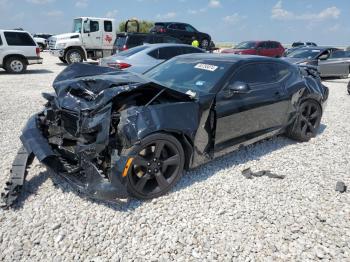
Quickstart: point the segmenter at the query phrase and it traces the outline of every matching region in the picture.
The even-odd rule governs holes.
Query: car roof
[[[5,32],[15,32],[24,33],[28,33],[29,35],[29,32],[22,30],[16,30],[10,29],[12,30],[2,29],[4,30],[0,30],[0,31]]]
[[[181,46],[184,47],[191,47],[196,48],[192,46],[187,44],[173,43],[161,43],[151,44],[145,43],[144,45],[150,46],[151,48],[156,49],[154,48],[167,47]]]
[[[222,54],[204,53],[196,53],[192,54],[187,54],[179,56],[177,57],[181,58],[192,59],[194,60],[199,59],[217,61],[228,62],[233,64],[239,62],[279,62],[286,63],[283,60],[275,58],[261,56],[247,55]]]

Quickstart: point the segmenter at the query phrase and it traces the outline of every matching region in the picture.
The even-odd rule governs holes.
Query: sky
[[[294,41],[313,41],[321,45],[336,45],[346,46],[350,45],[350,0],[129,0],[125,1],[119,0],[0,0],[0,29],[9,29],[20,27],[33,33],[50,33],[54,34],[70,32],[72,28],[72,21],[74,17],[84,16],[105,17],[115,18],[117,22],[125,21],[130,18],[135,18],[156,21],[167,21],[186,22],[191,24],[199,31],[209,33],[215,42],[232,42],[236,43],[246,40],[277,40],[284,44],[288,44]]]

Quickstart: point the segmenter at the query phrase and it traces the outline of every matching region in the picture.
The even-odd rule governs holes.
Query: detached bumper
[[[63,57],[64,55],[64,49],[50,49],[50,54],[56,57]]]
[[[76,171],[72,172],[66,160],[49,144],[47,139],[43,135],[37,124],[38,115],[35,115],[30,118],[22,132],[22,134],[20,138],[26,150],[29,154],[32,153],[37,157],[39,161],[43,163],[56,173],[64,178],[74,187],[83,193],[94,199],[107,200],[112,201],[118,199],[124,199],[129,197],[126,187],[125,182],[122,182],[122,173],[126,164],[128,159],[127,157],[115,156],[113,158],[113,164],[111,168],[111,172],[110,179],[106,179],[100,172],[98,168],[88,158],[81,157],[80,165]]]

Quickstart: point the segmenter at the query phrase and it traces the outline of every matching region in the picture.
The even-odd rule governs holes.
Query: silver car
[[[148,44],[140,46],[135,47],[117,54],[100,60],[100,66],[104,66],[111,67],[118,69],[124,69],[133,72],[142,74],[151,68],[167,60],[179,55],[193,53],[205,53],[202,49],[183,44],[170,44],[164,43],[162,44]]]

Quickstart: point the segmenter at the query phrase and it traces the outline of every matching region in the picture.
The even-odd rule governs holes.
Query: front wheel
[[[185,159],[184,152],[181,143],[173,136],[161,133],[157,134],[153,134],[143,139],[139,145],[135,145],[125,153],[135,156],[134,157],[132,165],[127,176],[127,188],[130,193],[137,198],[142,199],[149,199],[161,196],[169,191],[178,181],[182,175]]]
[[[298,114],[294,124],[289,127],[287,131],[287,136],[293,139],[298,141],[305,142],[309,141],[311,138],[316,136],[320,125],[322,114],[322,110],[320,106],[316,101],[312,100],[303,101],[299,107]]]
[[[68,50],[66,54],[65,59],[66,60],[68,64],[78,63],[82,63],[83,61],[83,55],[81,51],[77,49],[70,49],[72,50]]]

